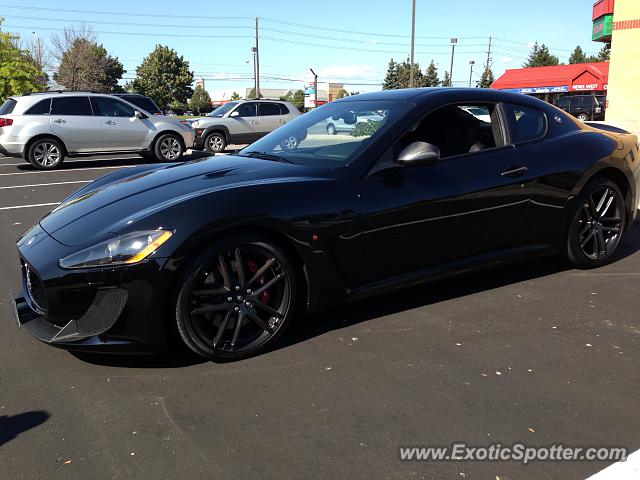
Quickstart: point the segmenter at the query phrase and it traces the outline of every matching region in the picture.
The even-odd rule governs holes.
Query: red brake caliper
[[[270,298],[270,294],[268,289],[267,288],[259,297],[261,302],[265,304],[268,304]],[[256,263],[251,260],[248,260],[247,262],[249,269],[251,273],[255,273],[258,269],[258,267]],[[257,280],[258,284],[262,285],[265,283],[264,276],[262,276]]]

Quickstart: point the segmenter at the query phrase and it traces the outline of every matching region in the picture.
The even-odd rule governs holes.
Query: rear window
[[[291,113],[287,105],[283,104],[279,104],[280,110],[282,115],[285,115]]]
[[[509,104],[505,104],[505,109],[511,128],[511,143],[518,144],[539,139],[543,137],[546,133],[547,126],[545,114],[535,109],[518,105]]]
[[[25,112],[26,115],[49,115],[51,103],[51,99],[42,100],[34,105]]]
[[[154,114],[158,113],[162,113],[160,110],[150,97],[142,96],[138,96],[133,95],[129,96],[119,96],[123,99],[144,110],[150,113]]]
[[[84,116],[91,116],[93,115],[88,96],[79,96],[77,97],[57,97],[52,99],[51,115],[61,115]]]
[[[272,103],[259,103],[259,116],[268,116],[281,115],[281,111],[278,104]]]
[[[17,101],[11,98],[8,98],[0,107],[0,115],[5,115],[10,114],[13,112],[14,108],[17,103]]]

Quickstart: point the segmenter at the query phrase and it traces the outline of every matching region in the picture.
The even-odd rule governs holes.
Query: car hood
[[[71,246],[88,244],[127,229],[131,225],[146,217],[184,201],[221,190],[304,180],[324,176],[328,169],[230,155],[206,158],[179,164],[149,165],[127,168],[100,178],[77,191],[40,220],[40,226],[50,235],[64,245]]]

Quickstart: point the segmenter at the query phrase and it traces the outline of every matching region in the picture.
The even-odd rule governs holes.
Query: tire
[[[157,139],[154,145],[154,152],[156,159],[163,162],[178,161],[184,153],[184,147],[181,139],[175,134],[164,134]]]
[[[334,124],[329,124],[328,126],[327,124],[326,130],[328,135],[335,135],[338,133]]]
[[[580,120],[584,122],[589,121],[589,116],[584,113],[581,113],[576,117]]]
[[[569,261],[574,267],[582,269],[596,268],[605,265],[611,261],[618,246],[622,235],[625,230],[627,218],[625,201],[619,187],[613,182],[604,178],[596,178],[588,183],[583,189],[576,201],[576,205],[570,219],[566,244],[566,255]]]
[[[194,352],[213,361],[232,361],[254,356],[270,348],[278,339],[293,316],[296,303],[296,290],[295,271],[283,251],[268,240],[255,236],[232,236],[217,242],[185,265],[173,292],[173,309],[179,334],[186,345]],[[236,269],[238,264],[244,267],[240,270]]]
[[[148,162],[154,161],[156,160],[156,156],[154,152],[140,152],[139,155],[146,161],[150,161]]]
[[[225,137],[222,133],[217,132],[213,132],[207,136],[204,143],[205,151],[212,153],[219,153],[224,151],[227,145]]]
[[[280,145],[283,151],[292,151],[296,150],[299,144],[299,141],[297,137],[293,135],[289,135],[280,142]]]
[[[50,170],[58,168],[63,162],[65,157],[64,148],[60,142],[51,138],[43,138],[37,140],[30,145],[27,155],[27,159],[32,166],[39,170]]]

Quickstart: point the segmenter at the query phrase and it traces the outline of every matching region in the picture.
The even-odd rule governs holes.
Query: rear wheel
[[[335,135],[338,133],[334,124],[329,124],[328,126],[327,124],[326,130],[328,135]]]
[[[49,170],[57,168],[64,161],[64,151],[61,143],[56,140],[49,138],[45,138],[34,141],[29,148],[27,155],[27,159],[32,166],[40,170]]]
[[[212,153],[216,153],[223,152],[226,147],[226,140],[223,134],[215,132],[208,135],[205,140],[205,150]]]
[[[606,264],[612,257],[618,246],[626,224],[626,207],[624,198],[618,186],[612,181],[605,179],[595,179],[586,185],[576,202],[576,207],[570,224],[567,242],[567,257],[572,264],[579,268],[594,268]]]
[[[154,148],[155,157],[160,161],[176,161],[180,159],[184,153],[184,149],[180,140],[176,134],[166,134],[159,137],[156,142]]]
[[[185,344],[196,353],[216,361],[237,360],[255,355],[269,348],[281,334],[293,314],[296,292],[294,270],[283,252],[269,241],[248,237],[234,237],[218,243],[189,264],[176,291],[175,307],[177,327]]]

